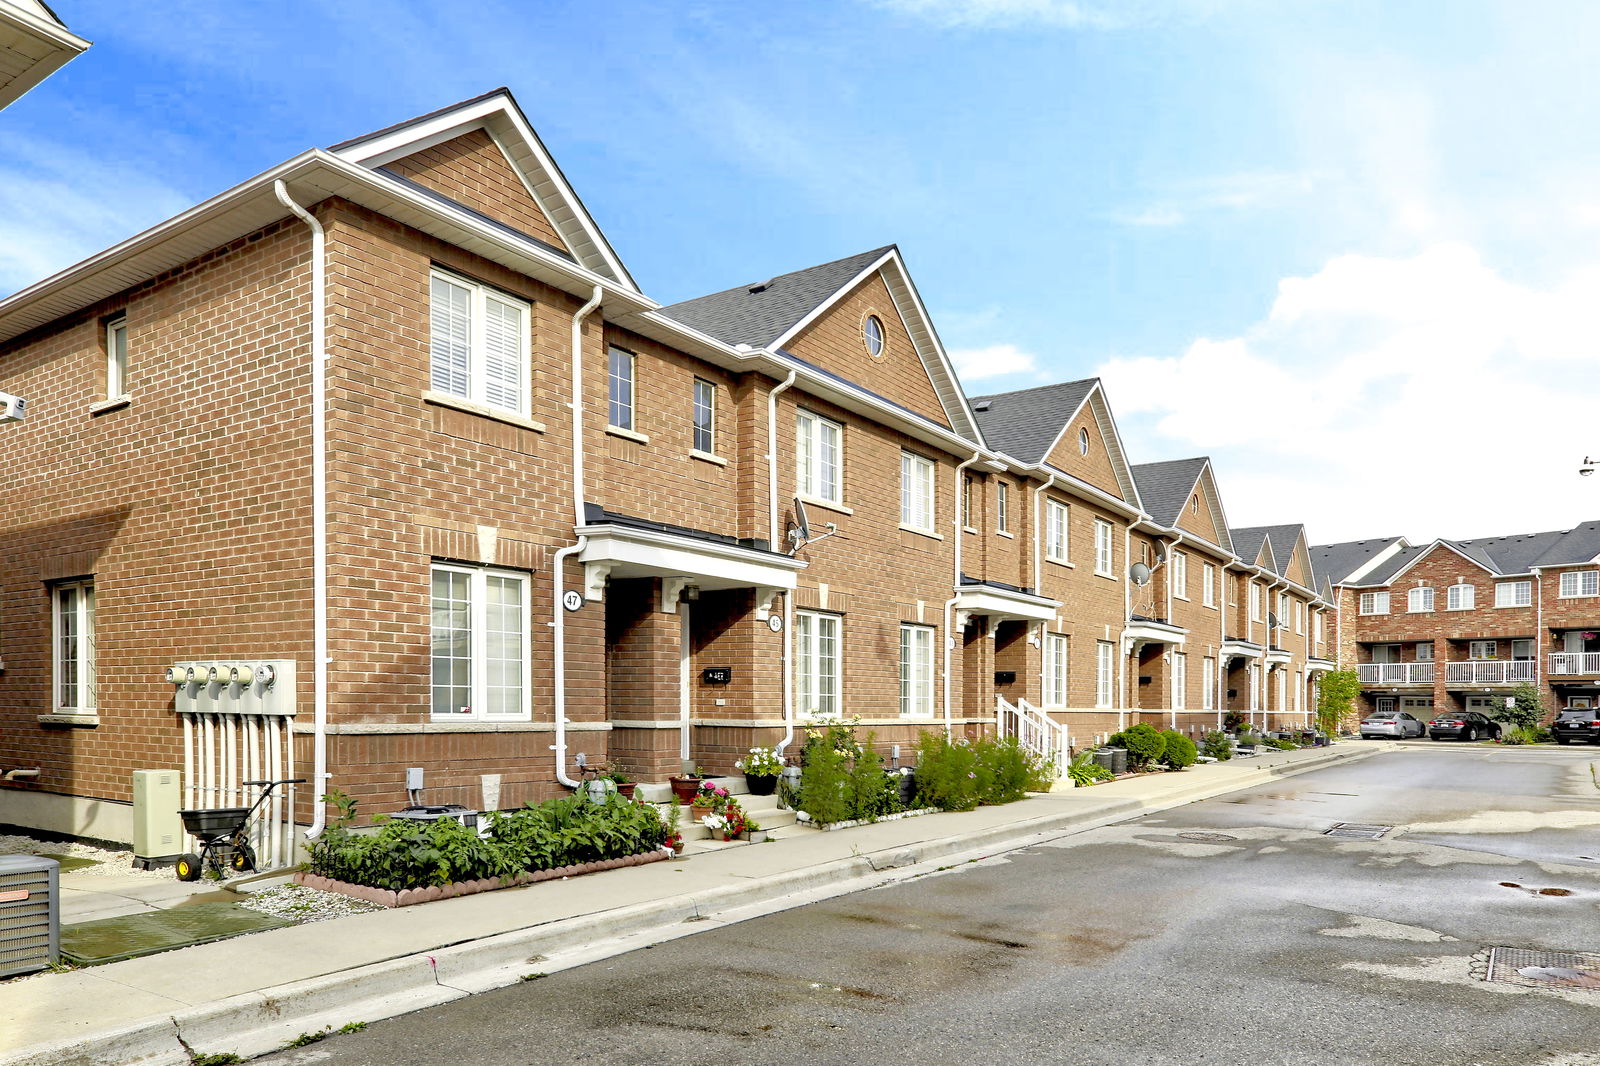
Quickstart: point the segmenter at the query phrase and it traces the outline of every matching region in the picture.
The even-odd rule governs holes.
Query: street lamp
[[[1585,477],[1593,475],[1596,470],[1596,462],[1590,458],[1586,456],[1578,471],[1579,475]]]

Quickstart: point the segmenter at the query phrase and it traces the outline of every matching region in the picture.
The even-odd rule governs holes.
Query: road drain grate
[[[1353,823],[1345,823],[1341,822],[1324,831],[1323,835],[1341,838],[1368,839],[1380,839],[1395,827],[1388,825]]]
[[[1485,980],[1493,982],[1516,984],[1524,987],[1600,989],[1600,954],[1495,947],[1491,949]]]

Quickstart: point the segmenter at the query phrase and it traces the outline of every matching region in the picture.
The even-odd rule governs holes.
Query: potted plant
[[[768,832],[762,829],[756,821],[746,816],[744,830],[744,838],[753,843],[764,842],[770,838]]]
[[[684,849],[685,843],[680,830],[681,810],[681,804],[675,795],[667,809],[664,819],[666,834],[664,845],[672,850],[675,855],[680,855]]]
[[[776,790],[779,778],[785,767],[784,762],[771,747],[758,746],[751,748],[747,756],[734,764],[744,772],[747,787],[751,795],[764,796],[772,795]]]
[[[674,794],[681,803],[692,803],[704,776],[699,767],[688,768],[691,764],[686,763],[684,774],[669,777],[669,782]]]
[[[633,798],[636,785],[625,765],[619,762],[614,761],[609,763],[603,776],[615,784],[617,793],[628,800]]]
[[[731,803],[737,806],[727,789],[711,781],[702,781],[691,799],[692,817],[701,822],[708,814],[719,814]]]
[[[746,830],[748,822],[737,800],[730,797],[725,797],[723,805],[717,810],[700,818],[701,823],[716,836],[725,841],[735,840]]]

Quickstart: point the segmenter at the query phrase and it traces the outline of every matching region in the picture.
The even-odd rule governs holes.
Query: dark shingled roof
[[[1171,528],[1176,525],[1208,460],[1205,456],[1185,459],[1135,465],[1131,468],[1144,508],[1160,526]]]
[[[1278,575],[1284,577],[1292,561],[1295,544],[1304,531],[1303,524],[1285,524],[1265,527],[1260,527],[1266,535],[1271,544]]]
[[[1403,538],[1397,537],[1383,537],[1364,540],[1312,546],[1310,552],[1313,569],[1319,584],[1325,579],[1333,584],[1342,582],[1374,556]]]
[[[767,348],[879,258],[896,247],[890,245],[831,262],[666,306],[659,313],[730,345],[747,344],[756,348]]]
[[[1100,381],[1093,378],[974,398],[970,401],[980,430],[989,447],[1030,464],[1037,464],[1043,460],[1064,426]]]
[[[1263,544],[1267,539],[1267,531],[1269,527],[1246,527],[1230,529],[1230,536],[1235,552],[1243,562],[1254,565],[1259,556]]]

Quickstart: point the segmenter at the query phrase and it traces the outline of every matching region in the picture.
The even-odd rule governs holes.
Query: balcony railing
[[[1357,669],[1360,682],[1364,684],[1432,684],[1434,677],[1434,662],[1413,662],[1411,663],[1376,663],[1358,664]]]
[[[1551,676],[1587,676],[1600,675],[1600,652],[1564,652],[1551,654],[1549,672]]]
[[[1508,684],[1534,682],[1536,673],[1536,661],[1530,659],[1509,661],[1479,660],[1446,663],[1446,682],[1479,684]]]

